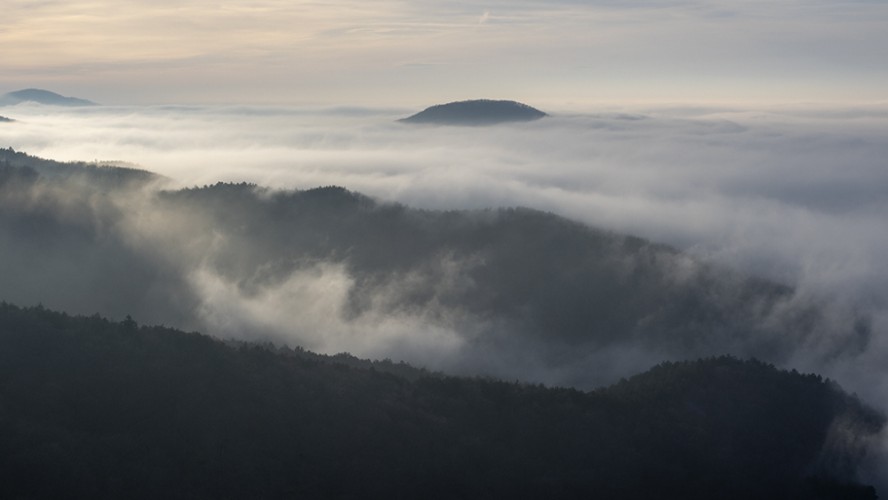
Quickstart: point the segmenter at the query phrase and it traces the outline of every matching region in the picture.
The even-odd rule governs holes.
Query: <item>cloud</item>
[[[319,263],[310,267],[296,270],[279,283],[259,288],[255,293],[251,293],[204,267],[191,272],[190,279],[202,301],[198,312],[209,329],[224,337],[262,341],[271,340],[304,347],[314,351],[329,354],[345,352],[371,359],[391,358],[412,360],[418,365],[440,369],[447,366],[441,362],[452,357],[465,343],[461,334],[420,316],[405,314],[382,314],[383,308],[371,307],[357,317],[345,318],[349,293],[354,286],[353,279],[341,264]]]
[[[884,170],[888,106],[745,108],[621,107],[587,113],[565,112],[528,124],[484,128],[412,127],[393,121],[413,110],[388,109],[165,106],[61,110],[20,104],[3,110],[17,121],[0,130],[1,145],[60,160],[128,160],[165,175],[174,187],[247,180],[274,189],[260,193],[271,201],[276,190],[339,184],[378,198],[428,209],[479,209],[503,206],[527,206],[548,210],[596,226],[675,245],[691,254],[659,261],[674,291],[702,276],[699,261],[792,285],[797,292],[763,312],[750,305],[736,332],[684,338],[672,345],[636,339],[587,345],[569,337],[534,334],[521,318],[534,318],[520,304],[572,303],[571,274],[593,281],[565,255],[520,268],[546,270],[554,287],[528,299],[520,286],[493,286],[517,300],[498,311],[483,285],[509,277],[479,273],[491,255],[521,255],[535,244],[556,254],[563,249],[530,232],[515,241],[513,253],[445,252],[414,263],[404,255],[321,251],[294,259],[285,251],[298,245],[312,247],[319,237],[294,221],[271,224],[271,235],[221,231],[220,222],[265,221],[274,211],[253,213],[249,205],[226,203],[203,210],[156,201],[153,196],[101,197],[84,184],[4,193],[0,229],[17,237],[0,239],[4,280],[1,298],[90,314],[96,312],[205,330],[220,336],[286,342],[328,353],[347,351],[366,357],[403,359],[433,369],[588,388],[636,373],[662,360],[729,352],[770,356],[783,366],[826,374],[875,405],[888,400],[888,274],[882,260],[887,245],[888,175]],[[708,290],[731,304],[740,287],[726,277],[725,286]],[[884,482],[884,450],[875,456],[867,480]],[[11,223],[14,206],[39,214],[26,225]],[[800,324],[813,309],[817,323],[799,332],[785,326]],[[419,236],[396,233],[388,235],[422,246]],[[631,260],[603,266],[610,269],[633,265]],[[330,248],[354,248],[347,240]],[[570,322],[548,331],[571,329]]]
[[[117,108],[67,112],[62,116],[37,108],[19,107],[11,114],[21,122],[4,130],[5,143],[27,152],[63,160],[131,160],[187,186],[225,180],[286,188],[336,184],[379,197],[427,208],[474,208],[526,204],[599,225],[627,231],[752,265],[780,255],[779,262],[759,270],[793,281],[800,280],[805,269],[852,273],[859,278],[865,271],[835,267],[875,261],[886,232],[875,224],[884,210],[888,184],[881,161],[888,153],[881,131],[888,120],[888,109],[851,110],[700,111],[689,117],[684,110],[639,109],[594,115],[562,115],[528,125],[482,129],[408,127],[392,122],[409,110],[366,111],[358,117],[322,109],[228,108]]]
[[[613,107],[584,112],[554,110],[553,117],[527,124],[486,128],[414,127],[394,122],[414,109],[160,106],[61,110],[30,106],[5,107],[4,114],[18,119],[0,132],[3,144],[37,155],[63,160],[128,160],[169,177],[175,187],[246,181],[282,190],[337,184],[381,199],[429,209],[479,209],[504,206],[526,206],[547,210],[599,227],[674,245],[707,262],[795,286],[797,303],[824,303],[824,323],[788,363],[801,368],[826,372],[873,400],[888,391],[884,384],[865,383],[869,369],[881,374],[888,348],[888,272],[881,263],[888,236],[883,220],[888,198],[888,175],[883,171],[888,148],[883,132],[888,122],[888,108],[884,104],[865,107]],[[222,332],[255,331],[280,339],[295,338],[323,351],[349,350],[368,356],[403,356],[435,367],[470,371],[482,365],[501,375],[520,365],[531,379],[574,384],[585,363],[601,367],[602,379],[625,375],[663,354],[636,346],[611,346],[632,356],[565,359],[559,348],[507,337],[485,341],[503,355],[495,359],[472,353],[473,335],[454,336],[454,332],[508,330],[509,326],[484,323],[490,318],[437,306],[420,310],[393,309],[396,297],[415,295],[420,277],[466,275],[443,261],[417,275],[397,275],[384,285],[377,282],[375,302],[357,311],[360,320],[335,313],[349,308],[356,277],[343,270],[343,261],[321,260],[256,288],[249,285],[275,269],[248,279],[208,266],[205,255],[221,255],[213,235],[189,229],[214,225],[194,213],[154,214],[147,207],[121,227],[133,261],[160,262],[187,281],[182,309],[162,301],[165,280],[154,277],[153,305],[174,311],[170,323],[199,310],[206,324]],[[835,333],[860,313],[872,318],[864,351],[833,357],[822,355],[855,343]],[[304,316],[282,306],[293,301],[306,305]],[[251,261],[226,258],[227,265],[248,266]],[[108,303],[113,311],[125,311],[120,304]],[[223,255],[244,254],[238,246]],[[448,295],[442,290],[438,304],[446,303]],[[323,329],[330,337],[308,334]]]

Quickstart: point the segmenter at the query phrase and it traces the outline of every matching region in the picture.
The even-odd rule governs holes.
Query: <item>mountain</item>
[[[83,315],[95,311],[120,319],[129,313],[147,321],[237,338],[247,326],[251,335],[329,352],[374,347],[366,352],[424,363],[434,369],[590,388],[663,360],[730,354],[781,364],[800,358],[825,361],[866,351],[873,335],[871,318],[854,310],[833,310],[824,299],[798,294],[792,287],[700,262],[676,249],[632,236],[598,229],[548,213],[525,208],[433,212],[380,201],[337,187],[279,191],[248,184],[220,184],[177,190],[154,190],[158,178],[144,171],[44,160],[5,148],[0,151],[0,298],[17,303],[38,304]]]
[[[399,120],[408,123],[420,123],[454,125],[491,125],[500,123],[532,121],[549,115],[528,105],[513,101],[505,100],[494,100],[480,99],[454,102],[433,106],[409,117]]]
[[[0,457],[4,473],[0,494],[4,498],[456,498],[875,499],[875,490],[854,480],[869,440],[884,427],[885,418],[822,377],[778,370],[764,363],[725,357],[665,364],[612,386],[589,392],[479,379],[415,374],[407,378],[369,362],[365,368],[341,364],[337,358],[255,344],[227,345],[200,334],[108,320],[97,315],[86,317],[0,303]]]
[[[5,123],[12,122],[15,121],[11,119],[3,116],[0,116],[0,123]]]
[[[0,97],[0,105],[13,105],[26,102],[32,102],[46,105],[63,106],[92,106],[97,104],[88,100],[71,97],[66,97],[47,90],[37,89],[31,88],[10,92]]]

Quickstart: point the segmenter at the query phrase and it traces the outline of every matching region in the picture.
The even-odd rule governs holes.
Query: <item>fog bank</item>
[[[880,263],[888,232],[882,220],[888,206],[888,178],[883,163],[888,154],[888,105],[848,108],[791,106],[756,109],[651,106],[584,110],[550,110],[554,116],[534,123],[482,128],[410,126],[393,121],[416,110],[355,108],[189,107],[102,107],[72,110],[21,105],[4,108],[4,113],[17,121],[0,128],[1,143],[37,155],[60,160],[124,160],[169,177],[174,186],[202,185],[219,181],[245,181],[284,190],[336,184],[384,200],[430,209],[467,209],[506,206],[527,206],[553,212],[592,225],[671,244],[705,260],[798,287],[802,293],[835,301],[845,308],[863,308],[872,313],[874,331],[884,331],[888,293],[888,271]]]

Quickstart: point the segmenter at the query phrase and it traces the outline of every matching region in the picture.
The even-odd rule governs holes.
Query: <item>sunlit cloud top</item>
[[[504,97],[559,104],[622,100],[786,101],[791,100],[888,100],[888,2],[795,0],[727,2],[718,0],[486,1],[372,0],[321,2],[276,0],[213,2],[198,0],[61,1],[5,0],[0,26],[0,91],[39,86],[108,103],[218,102],[419,103],[474,97]]]

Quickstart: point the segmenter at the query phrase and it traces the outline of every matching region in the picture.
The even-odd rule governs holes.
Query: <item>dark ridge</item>
[[[0,123],[5,123],[12,122],[15,120],[2,116],[0,116]]]
[[[13,105],[25,102],[33,102],[46,105],[65,106],[93,106],[97,103],[88,100],[77,98],[64,96],[47,90],[31,88],[10,92],[0,97],[0,105]]]
[[[409,123],[421,123],[459,125],[488,125],[511,122],[521,122],[537,120],[548,115],[544,112],[522,103],[506,100],[492,100],[483,99],[454,102],[432,106],[418,113],[398,121]]]
[[[819,499],[876,499],[875,489],[857,482],[854,477],[868,439],[881,431],[886,419],[820,376],[783,371],[765,363],[721,357],[665,364],[608,388],[590,392],[478,379],[426,375],[414,369],[251,344],[228,345],[204,335],[155,326],[142,326],[129,317],[119,322],[0,303],[0,465],[3,469],[1,498],[424,498]]]
[[[30,170],[48,179],[59,181],[64,181],[80,179],[93,185],[105,188],[118,188],[140,184],[144,184],[161,179],[158,175],[145,170],[111,165],[106,162],[98,163],[76,162],[60,162],[41,158],[16,151],[12,147],[0,149],[0,168]]]
[[[790,362],[801,343],[822,338],[829,327],[829,343],[816,355],[837,357],[866,350],[873,332],[870,315],[854,310],[837,322],[818,299],[796,300],[793,288],[699,262],[672,248],[635,237],[604,231],[552,214],[524,208],[442,212],[380,202],[339,187],[278,191],[244,183],[157,192],[130,206],[127,187],[140,187],[158,178],[144,171],[45,161],[7,148],[0,153],[0,298],[19,303],[39,303],[78,314],[96,311],[117,318],[131,313],[151,322],[201,330],[214,327],[199,312],[204,300],[188,277],[198,267],[252,295],[275,290],[293,276],[332,263],[351,280],[339,314],[344,321],[358,321],[367,314],[404,314],[428,317],[428,324],[444,324],[473,343],[475,351],[459,354],[450,367],[464,362],[465,372],[530,378],[519,363],[480,363],[471,357],[477,352],[497,361],[513,359],[567,368],[552,381],[588,389],[646,366],[643,359],[617,373],[583,368],[608,348],[632,348],[651,355],[650,360],[693,358],[729,353],[780,364]],[[138,231],[148,244],[134,245],[131,223],[147,213],[158,223]],[[280,332],[269,330],[266,338],[279,338]]]

